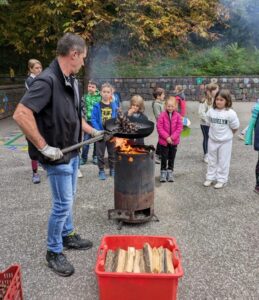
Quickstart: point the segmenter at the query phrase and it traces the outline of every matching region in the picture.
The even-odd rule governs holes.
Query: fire
[[[147,153],[147,150],[144,148],[140,146],[138,147],[134,146],[131,144],[131,140],[123,138],[115,138],[115,137],[111,140],[115,145],[115,147],[118,152],[121,152],[129,154],[136,154]]]

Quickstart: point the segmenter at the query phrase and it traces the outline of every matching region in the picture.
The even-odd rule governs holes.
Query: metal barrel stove
[[[143,153],[131,154],[120,152],[116,152],[114,187],[114,204],[115,208],[108,211],[108,215],[109,219],[117,219],[120,223],[124,222],[129,223],[142,223],[150,220],[154,215],[154,197],[155,177],[154,178],[155,165],[154,158],[155,154],[153,146],[140,146],[146,150]]]

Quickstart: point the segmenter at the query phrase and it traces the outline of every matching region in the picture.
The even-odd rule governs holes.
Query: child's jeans
[[[170,145],[166,146],[160,145],[161,155],[161,170],[174,170],[174,163],[177,150],[177,145]]]
[[[203,136],[203,149],[204,155],[208,153],[208,147],[209,131],[209,126],[205,125],[201,125],[203,124],[200,125]]]

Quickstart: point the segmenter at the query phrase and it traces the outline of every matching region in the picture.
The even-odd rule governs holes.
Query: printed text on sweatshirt
[[[239,125],[239,120],[235,111],[231,109],[222,109],[222,110],[210,108],[206,115],[207,119],[207,122],[210,127],[209,134],[209,139],[210,137],[213,141],[220,142],[224,142],[232,139],[233,138],[233,134],[232,130],[238,129],[240,124]]]

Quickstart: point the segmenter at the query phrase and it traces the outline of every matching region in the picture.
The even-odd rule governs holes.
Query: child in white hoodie
[[[229,172],[231,156],[233,135],[239,128],[239,120],[235,111],[231,109],[232,105],[231,95],[228,90],[221,90],[215,95],[215,99],[213,103],[213,107],[208,111],[206,115],[208,123],[210,127],[209,131],[208,154],[208,167],[206,176],[206,180],[203,185],[207,187],[212,185],[213,181],[217,181],[213,188],[219,189],[222,188],[227,184]]]

